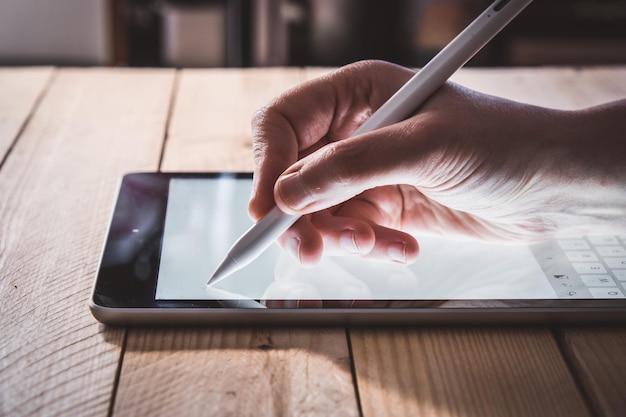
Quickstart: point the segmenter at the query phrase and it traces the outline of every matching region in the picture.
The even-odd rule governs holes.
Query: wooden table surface
[[[506,327],[298,328],[111,328],[95,322],[87,307],[118,179],[129,170],[170,171],[252,170],[249,118],[257,107],[284,89],[326,71],[319,69],[173,70],[169,69],[45,68],[0,68],[0,416],[469,416],[626,416],[626,326]],[[626,67],[589,69],[557,68],[500,70],[474,69],[461,71],[453,79],[475,89],[531,103],[561,108],[578,108],[626,97]]]

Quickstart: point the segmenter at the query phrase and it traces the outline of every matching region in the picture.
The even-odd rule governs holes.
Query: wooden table
[[[124,172],[140,170],[250,170],[252,165],[249,119],[254,109],[286,88],[325,71],[318,69],[271,69],[225,70],[1,68],[0,74],[0,415],[5,416],[372,416],[626,416],[626,327],[413,327],[378,329],[326,328],[108,328],[94,321],[87,305],[118,180]],[[528,102],[562,108],[577,108],[626,97],[626,67],[589,69],[462,70],[454,79],[472,88]]]

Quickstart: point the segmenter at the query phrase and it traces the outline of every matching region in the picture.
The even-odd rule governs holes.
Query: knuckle
[[[271,125],[271,120],[276,117],[276,111],[271,104],[266,104],[256,110],[253,114],[251,119],[251,123],[252,131],[254,136],[259,136],[258,134],[254,134],[265,130],[269,123]]]
[[[328,164],[328,168],[326,171],[326,176],[330,177],[335,184],[340,185],[346,185],[354,182],[355,172],[354,166],[363,157],[358,149],[351,146],[347,146],[343,143],[340,143],[341,146],[328,146],[324,149],[322,157],[323,158],[328,161],[332,161],[332,163]]]
[[[271,145],[270,141],[279,139],[283,136],[276,132],[291,132],[292,130],[288,121],[282,113],[270,105],[259,108],[253,115],[251,124],[252,130],[252,145],[253,157],[256,164],[271,156],[267,152]]]

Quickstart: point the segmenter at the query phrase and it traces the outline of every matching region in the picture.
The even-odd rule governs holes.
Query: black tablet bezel
[[[134,311],[140,312],[174,309],[213,312],[233,308],[234,300],[156,300],[155,296],[170,180],[174,178],[204,179],[221,177],[251,179],[252,173],[232,172],[183,173],[139,172],[125,175],[122,180],[111,219],[91,300],[92,308],[99,308],[124,310],[125,314],[130,314]],[[626,311],[626,299],[507,299],[503,300],[358,300],[321,300],[312,311],[326,310],[361,313],[373,310],[382,310],[398,312],[444,310],[476,311],[510,309],[546,312],[567,310],[590,311]],[[115,262],[116,244],[120,238],[132,240],[133,255],[129,261],[121,264]],[[297,304],[290,300],[274,300],[268,306],[270,310],[278,311],[310,309],[310,303]],[[149,225],[144,224],[145,216],[132,216],[127,210],[141,210],[146,207],[150,208],[151,220]],[[259,311],[245,308],[245,304],[237,310]],[[133,219],[143,219],[135,224]],[[138,261],[143,264],[137,269]]]

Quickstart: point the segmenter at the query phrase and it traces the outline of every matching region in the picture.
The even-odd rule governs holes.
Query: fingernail
[[[403,243],[397,242],[399,243],[392,243],[388,248],[387,252],[391,260],[395,262],[405,264],[406,262],[406,245]]]
[[[307,193],[301,182],[299,171],[287,175],[280,179],[278,183],[278,189],[280,197],[286,205],[295,210],[299,210],[307,206],[312,200],[311,195]]]
[[[352,254],[360,254],[360,251],[356,242],[355,238],[354,231],[350,230],[345,230],[340,236],[340,245],[342,249]]]
[[[295,237],[289,238],[285,245],[285,248],[288,252],[293,257],[300,262],[300,246],[301,242],[299,238]]]

